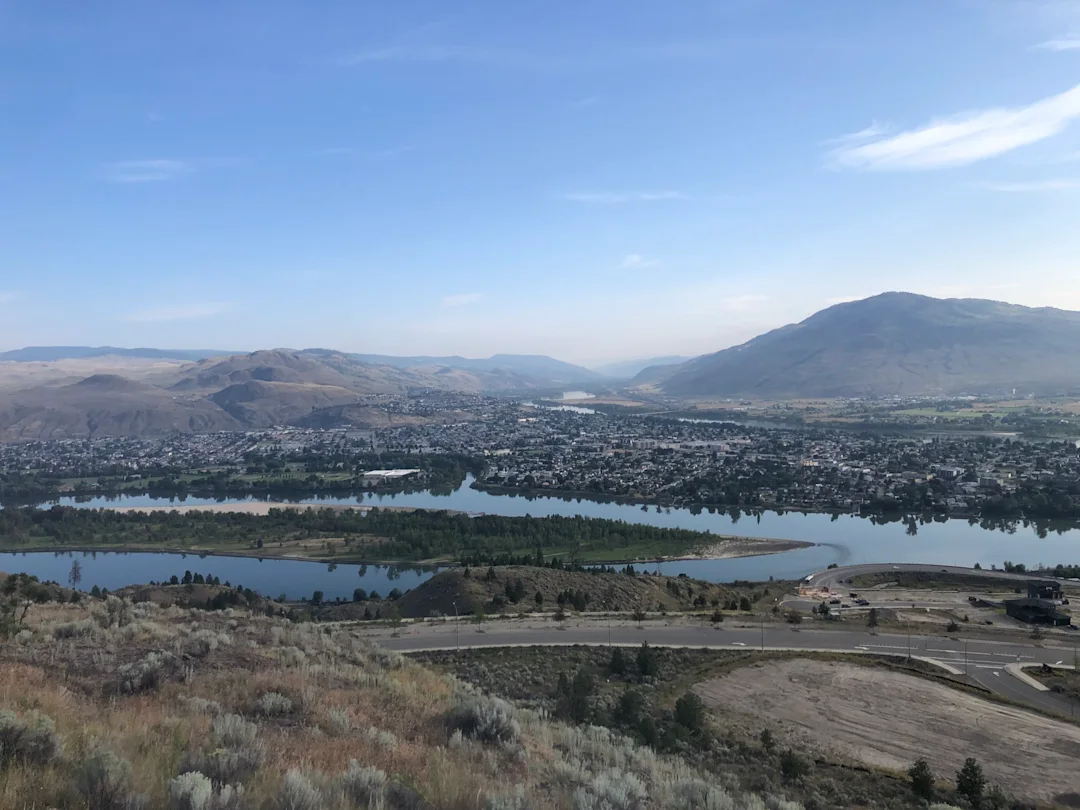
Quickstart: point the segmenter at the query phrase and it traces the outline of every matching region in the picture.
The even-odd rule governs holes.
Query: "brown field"
[[[792,738],[879,767],[904,771],[918,758],[925,756],[938,776],[950,779],[968,756],[980,761],[990,782],[1003,784],[1011,792],[1028,799],[1051,800],[1080,790],[1080,728],[1023,710],[990,702],[946,686],[903,674],[842,664],[801,659],[755,666],[699,684],[695,689],[711,708],[728,712],[751,713],[758,722],[778,721]]]

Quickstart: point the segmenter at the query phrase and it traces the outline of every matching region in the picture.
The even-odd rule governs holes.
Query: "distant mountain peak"
[[[1080,386],[1080,313],[1044,308],[1037,309],[982,299],[940,299],[914,293],[891,291],[856,301],[835,304],[799,322],[765,333],[743,344],[665,369],[644,371],[634,383],[654,385],[675,396],[741,396],[775,399],[798,397],[873,396],[907,394],[986,393],[1016,391],[1055,392]]]

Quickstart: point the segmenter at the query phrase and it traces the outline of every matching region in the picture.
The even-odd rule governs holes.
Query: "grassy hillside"
[[[570,725],[493,698],[393,653],[370,645],[354,631],[299,624],[240,611],[210,613],[112,600],[35,606],[0,651],[0,692],[5,697],[0,719],[0,809],[53,808],[60,810],[226,810],[422,810],[582,810],[586,808],[716,808],[798,810],[799,805],[744,794],[675,754],[662,754],[617,732]]]
[[[640,574],[633,576],[622,573],[592,573],[525,566],[498,566],[491,568],[455,569],[442,572],[402,596],[395,604],[403,617],[424,618],[434,615],[454,616],[455,609],[462,616],[480,609],[486,613],[505,611],[509,613],[556,609],[598,611],[635,611],[732,610],[768,607],[786,591],[783,583],[738,587],[682,578]]]

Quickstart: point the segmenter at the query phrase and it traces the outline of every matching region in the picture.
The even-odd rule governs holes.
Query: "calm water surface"
[[[327,563],[317,562],[145,552],[29,552],[25,553],[0,553],[0,571],[32,573],[41,579],[66,583],[73,559],[78,559],[82,569],[81,589],[88,590],[95,585],[112,591],[129,585],[168,580],[173,574],[181,579],[186,571],[219,577],[221,581],[250,588],[270,598],[285,594],[288,599],[310,598],[315,590],[323,590],[325,600],[352,599],[354,589],[376,590],[384,598],[393,587],[405,592],[431,577],[439,569],[403,570],[385,566],[365,566],[338,564],[333,571]]]
[[[866,518],[790,512],[766,512],[761,515],[735,518],[724,512],[693,514],[689,509],[644,509],[634,505],[547,496],[529,497],[516,494],[492,494],[469,488],[471,477],[457,490],[443,495],[426,492],[386,495],[367,494],[354,498],[307,498],[302,503],[407,506],[515,516],[577,515],[751,537],[802,540],[816,546],[782,554],[729,560],[670,562],[659,566],[664,573],[682,573],[709,580],[797,578],[834,563],[901,562],[959,565],[1000,565],[1005,559],[1030,565],[1080,562],[1080,529],[1070,528],[1040,538],[1033,527],[1018,527],[1014,533],[985,529],[961,519],[919,525],[913,537],[903,522],[876,525]],[[270,594],[306,595],[319,584],[328,595],[350,597],[354,587],[386,589],[386,580],[361,581],[354,566],[341,566],[333,573],[327,572],[325,564],[209,557],[194,561],[218,576]],[[89,499],[61,498],[59,503],[87,507],[167,505],[171,500],[140,495]],[[192,565],[167,554],[163,560],[153,562],[153,574],[115,573],[127,583],[166,578]],[[62,561],[47,574],[26,567],[19,569],[62,581],[71,563]],[[199,505],[245,500],[192,498],[172,502]],[[397,587],[411,586],[404,573]],[[126,558],[162,557],[154,554],[130,555]],[[228,576],[220,572],[219,567],[230,567]],[[379,574],[369,567],[369,578]],[[118,561],[120,568],[133,563]],[[117,587],[101,581],[102,587]],[[263,579],[252,579],[256,571]]]

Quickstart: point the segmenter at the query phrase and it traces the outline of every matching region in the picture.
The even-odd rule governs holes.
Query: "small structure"
[[[1053,626],[1071,626],[1071,616],[1059,610],[1056,602],[1049,600],[1029,597],[1004,601],[1006,614],[1010,617],[1029,624],[1037,624]]]
[[[1063,600],[1063,596],[1060,584],[1055,581],[1028,581],[1028,598],[1052,601],[1060,605]]]

